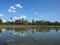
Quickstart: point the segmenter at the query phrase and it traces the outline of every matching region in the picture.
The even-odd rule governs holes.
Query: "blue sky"
[[[10,17],[13,17],[15,19],[23,17],[24,18],[29,20],[29,21],[33,19],[39,20],[43,20],[54,21],[60,21],[60,0],[0,0],[0,19],[5,20],[10,20]]]

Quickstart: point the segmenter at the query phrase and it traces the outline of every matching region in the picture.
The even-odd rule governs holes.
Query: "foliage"
[[[13,21],[12,22],[8,21],[4,23],[3,23],[1,19],[0,20],[0,24],[3,24],[1,23],[6,24],[11,24],[22,25],[60,25],[60,22],[55,21],[55,22],[46,21],[42,20],[33,20],[29,22],[28,20],[24,20],[23,18],[21,19],[20,19]]]
[[[0,24],[2,24],[3,23],[1,19],[0,20]]]

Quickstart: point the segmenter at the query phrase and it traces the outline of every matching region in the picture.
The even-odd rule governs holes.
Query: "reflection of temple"
[[[10,34],[15,35],[20,35],[18,36],[23,37],[30,33],[35,34],[37,31],[37,33],[40,32],[44,33],[45,32],[50,32],[52,29],[55,33],[56,32],[60,30],[60,28],[50,28],[44,27],[46,28],[21,28],[13,30],[11,29],[2,29],[0,33],[3,33],[8,31]]]
[[[48,42],[49,44],[53,44],[51,42],[53,42],[55,44],[56,42],[58,43],[60,38],[59,35],[60,33],[56,33],[56,32],[60,32],[60,28],[49,28],[49,27],[48,28],[47,27],[44,27],[44,28],[36,28],[36,27],[35,28],[19,28],[19,29],[16,28],[16,29],[1,29],[1,32],[0,32],[0,44],[2,41],[3,43],[7,43],[7,44],[11,45],[12,42],[12,45],[23,45],[24,42],[24,45],[25,45],[25,42],[27,45],[29,44],[32,43],[31,45],[35,45],[35,44],[33,44],[33,41],[35,43],[38,42],[39,43],[39,45],[42,45],[40,44],[40,41],[43,45],[44,43],[46,44]],[[52,34],[51,34],[51,30],[53,30],[54,32],[52,32]],[[57,41],[55,42],[56,39],[58,39],[58,42]],[[5,44],[2,44],[2,45],[5,45]],[[17,44],[15,44],[16,42]],[[47,33],[47,32],[49,32]],[[49,33],[49,34],[48,34]],[[57,34],[58,34],[58,35]],[[57,37],[58,37],[58,38]],[[13,43],[14,43],[14,44]],[[27,44],[28,43],[28,44]],[[38,45],[38,44],[37,44]],[[48,44],[47,45],[48,45]]]
[[[13,30],[12,29],[11,34],[15,35],[19,35],[20,37],[24,37],[26,32],[24,30],[22,34],[21,30],[20,32],[15,32],[17,31]]]

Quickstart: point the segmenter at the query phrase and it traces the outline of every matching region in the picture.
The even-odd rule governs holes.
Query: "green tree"
[[[2,24],[3,23],[1,19],[0,20],[0,24]]]

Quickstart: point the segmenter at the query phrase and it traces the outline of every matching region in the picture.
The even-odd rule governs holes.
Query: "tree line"
[[[3,23],[3,22],[0,18],[0,26],[2,24],[6,24],[7,25],[11,24],[14,25],[12,24],[21,25],[60,25],[60,22],[55,21],[55,22],[46,21],[42,20],[33,20],[31,21],[25,20],[22,18],[23,19],[19,19],[14,21],[8,21]]]

